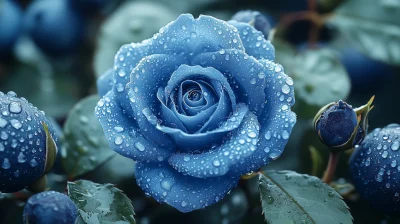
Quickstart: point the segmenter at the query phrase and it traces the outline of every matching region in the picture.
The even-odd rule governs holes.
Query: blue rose
[[[185,14],[161,29],[159,33],[141,43],[124,45],[116,55],[113,71],[105,74],[98,83],[99,92],[106,93],[98,103],[95,112],[103,128],[111,148],[122,155],[137,161],[135,170],[138,185],[148,194],[160,202],[165,202],[183,212],[188,212],[208,206],[221,200],[237,183],[241,175],[260,169],[264,165],[279,157],[285,146],[297,117],[290,109],[294,103],[293,80],[284,74],[282,66],[274,63],[274,47],[264,38],[263,34],[247,24],[233,21],[227,22],[208,16],[201,16],[195,20],[192,15]]]

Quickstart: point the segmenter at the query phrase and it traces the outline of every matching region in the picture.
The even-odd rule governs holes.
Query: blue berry
[[[388,213],[400,212],[400,128],[400,124],[391,124],[381,129],[382,128],[378,128],[366,136],[365,140],[360,145],[356,147],[354,152],[350,160],[350,169],[353,182],[357,190],[363,198],[370,202],[371,205]]]
[[[32,3],[27,9],[25,21],[25,28],[37,46],[45,53],[51,56],[63,56],[75,53],[84,37],[84,20],[80,14],[71,7],[67,0],[39,0]]]
[[[0,192],[15,192],[21,190],[37,181],[41,177],[50,169],[55,158],[56,152],[56,146],[55,141],[57,141],[51,124],[45,116],[43,112],[39,110],[31,104],[24,98],[18,98],[14,92],[10,92],[6,94],[0,92]]]
[[[100,10],[105,7],[108,1],[104,0],[69,0],[72,6],[78,10],[87,13],[92,13],[97,11]]]
[[[351,79],[352,85],[352,91],[361,93],[366,92],[370,92],[382,88],[390,77],[392,77],[394,69],[390,66],[381,62],[369,58],[353,47],[348,46],[342,50],[340,55],[341,61],[345,68]]]
[[[232,20],[238,21],[239,22],[252,23],[255,29],[262,32],[263,33],[265,38],[268,38],[269,33],[272,27],[275,23],[272,18],[272,17],[262,14],[258,11],[246,10],[245,10],[237,12],[234,16],[233,14]]]
[[[8,56],[12,50],[15,43],[21,32],[22,17],[22,13],[20,7],[13,1],[9,0],[0,1],[0,58],[4,58]]]
[[[78,213],[76,205],[64,194],[58,192],[52,191],[48,191],[37,194],[29,198],[24,208],[23,217],[24,223],[35,224],[70,224],[75,223]]]
[[[321,141],[328,147],[335,147],[343,145],[349,141],[355,129],[358,128],[357,132],[356,137],[354,141],[353,146],[361,140],[363,131],[358,125],[357,119],[357,115],[353,108],[345,102],[340,100],[336,103],[332,104],[323,110],[319,117],[315,121],[315,128]]]

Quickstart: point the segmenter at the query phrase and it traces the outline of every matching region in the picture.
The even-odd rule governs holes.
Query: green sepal
[[[49,131],[48,127],[46,123],[42,122],[42,124],[44,128],[46,136],[46,156],[44,173],[42,174],[45,174],[49,172],[53,166],[55,162],[57,154],[57,146],[54,140]]]

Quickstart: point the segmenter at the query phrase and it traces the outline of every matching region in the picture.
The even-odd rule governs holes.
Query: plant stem
[[[335,173],[340,156],[341,152],[331,152],[330,154],[328,163],[327,168],[324,174],[323,179],[322,179],[325,183],[330,184]]]

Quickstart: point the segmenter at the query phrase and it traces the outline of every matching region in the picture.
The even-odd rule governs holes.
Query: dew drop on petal
[[[12,113],[17,113],[15,114],[21,113],[22,109],[21,104],[18,102],[11,102],[9,105],[9,111]]]
[[[398,141],[394,141],[391,146],[391,148],[393,151],[397,151],[399,149],[400,145],[400,143]]]
[[[220,161],[218,160],[214,160],[213,163],[213,165],[217,167],[220,166]]]
[[[284,130],[281,135],[282,135],[283,140],[284,139],[288,139],[289,137],[289,133],[285,130]]]
[[[4,128],[7,124],[7,120],[6,120],[2,118],[0,118],[0,128]]]
[[[115,136],[114,143],[117,145],[121,145],[123,142],[123,138],[121,136],[117,136],[116,138]]]
[[[281,89],[283,93],[288,94],[290,91],[290,87],[287,85],[283,85]]]
[[[142,143],[138,142],[137,142],[136,141],[135,146],[140,152],[141,150],[141,152],[145,150],[145,147]]]
[[[254,138],[258,135],[254,132],[252,131],[247,134],[249,136],[247,137]]]

